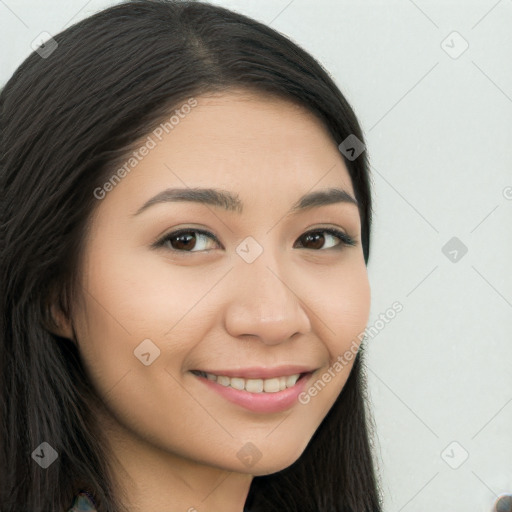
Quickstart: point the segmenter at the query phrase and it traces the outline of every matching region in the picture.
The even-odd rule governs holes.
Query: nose
[[[282,343],[298,333],[306,333],[310,331],[311,326],[307,308],[304,301],[304,291],[294,276],[298,275],[289,268],[285,269],[286,265],[270,255],[268,251],[264,251],[262,255],[250,264],[241,260],[236,263],[232,273],[234,278],[230,302],[227,307],[225,317],[225,327],[229,334],[235,337],[251,336],[256,337],[266,344],[271,345]]]

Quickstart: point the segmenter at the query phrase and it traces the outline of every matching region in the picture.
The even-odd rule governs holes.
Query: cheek
[[[116,422],[154,442],[171,436],[176,446],[186,445],[187,439],[186,431],[181,428],[182,417],[178,414],[168,415],[177,410],[186,410],[190,405],[190,396],[181,388],[179,369],[190,347],[182,336],[166,344],[162,340],[162,332],[173,327],[168,318],[162,320],[155,311],[153,300],[139,300],[150,295],[138,294],[124,294],[117,287],[115,275],[110,274],[103,284],[104,294],[98,287],[92,287],[90,292],[95,294],[95,299],[89,298],[86,305],[86,314],[81,316],[77,333],[80,339],[80,349],[87,372],[98,396],[106,406],[107,414],[101,417],[109,422],[113,416]],[[149,365],[144,364],[145,356],[149,352]],[[172,311],[173,305],[167,303],[168,311]],[[166,419],[160,423],[161,418]]]
[[[89,250],[92,256],[87,262],[84,281],[86,309],[82,310],[77,322],[77,329],[82,355],[91,377],[102,397],[115,388],[118,394],[124,386],[121,380],[144,383],[144,387],[159,385],[155,382],[151,383],[153,369],[167,367],[171,354],[174,368],[179,368],[193,346],[204,334],[202,328],[207,326],[204,304],[201,299],[218,278],[197,267],[178,266],[162,258],[155,262],[155,256],[145,248],[137,248],[130,251],[122,248],[122,243],[116,244],[109,243],[108,237],[101,239],[97,237]],[[139,346],[144,346],[144,353],[150,352],[151,365],[145,366],[137,356],[143,357]],[[164,372],[160,378],[169,379],[169,375]],[[146,401],[147,397],[140,396],[141,401]],[[198,314],[202,321],[197,321]]]
[[[310,408],[311,418],[319,424],[333,405],[344,387],[351,373],[368,320],[370,311],[371,293],[366,267],[364,263],[353,265],[340,270],[339,273],[333,272],[323,289],[323,302],[319,300],[315,307],[317,331],[321,337],[329,356],[328,364],[317,375],[299,398],[299,402]],[[321,296],[316,292],[315,297]]]
[[[157,339],[161,333],[171,328],[170,319],[159,317],[158,308],[172,311],[175,305],[169,300],[173,293],[168,293],[166,297],[155,292],[156,277],[149,279],[147,271],[142,271],[141,267],[127,251],[122,249],[122,244],[109,243],[108,238],[96,238],[90,249],[91,258],[87,261],[84,274],[85,309],[81,310],[77,323],[77,333],[80,343],[80,349],[86,366],[101,396],[105,396],[124,379],[131,379],[139,372],[147,368],[136,357],[134,350],[146,339]]]
[[[324,284],[321,295],[317,290],[315,294],[317,304],[309,306],[315,310],[326,340],[331,357],[335,358],[346,350],[355,340],[359,345],[360,341],[358,337],[364,332],[369,318],[371,299],[371,292],[365,262],[345,268],[341,268],[339,272],[335,271],[328,276],[324,277]]]
[[[156,258],[154,253],[146,247],[128,249],[106,244],[97,243],[90,249],[94,256],[88,266],[86,285],[92,305],[92,316],[110,316],[102,321],[106,324],[101,328],[95,326],[95,332],[106,332],[119,330],[124,337],[130,337],[133,343],[153,336],[159,338],[167,332],[198,302],[208,289],[211,279],[200,269],[189,266],[181,266],[161,258]],[[94,306],[101,306],[100,310]]]

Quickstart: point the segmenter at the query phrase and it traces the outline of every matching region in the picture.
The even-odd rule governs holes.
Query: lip
[[[273,413],[285,411],[294,405],[298,401],[298,397],[303,391],[315,371],[307,373],[301,377],[293,387],[274,393],[253,393],[246,391],[239,390],[219,384],[202,376],[189,372],[210,389],[218,393],[230,402],[249,410],[258,413]]]
[[[283,365],[281,366],[271,368],[267,367],[251,367],[235,369],[207,370],[209,369],[197,369],[194,371],[201,371],[219,376],[238,377],[248,379],[268,379],[276,377],[286,376],[313,372],[317,369],[302,365]]]

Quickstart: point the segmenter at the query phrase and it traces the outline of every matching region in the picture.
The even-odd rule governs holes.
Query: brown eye
[[[209,250],[212,248],[205,248],[205,240],[211,239],[219,245],[220,245],[215,235],[206,231],[194,229],[183,229],[167,234],[155,244],[158,247],[168,248],[177,252],[204,252]],[[200,249],[196,249],[198,245]]]
[[[169,238],[170,245],[175,249],[182,250],[193,249],[195,246],[197,241],[195,235],[188,233],[182,233]]]
[[[309,248],[317,249],[321,249],[325,242],[325,235],[321,232],[315,232],[313,233],[309,233],[302,236],[301,239],[302,244],[305,245],[312,244]]]
[[[322,249],[325,243],[333,238],[337,238],[339,242],[331,245],[326,249],[340,249],[342,245],[348,245],[352,246],[355,245],[355,241],[345,233],[336,229],[330,228],[328,229],[321,229],[304,233],[299,239],[302,245],[308,248],[318,250]]]

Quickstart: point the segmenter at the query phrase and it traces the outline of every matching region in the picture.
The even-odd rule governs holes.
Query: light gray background
[[[378,457],[385,495],[385,512],[491,511],[497,495],[512,491],[512,335],[512,274],[510,270],[512,244],[512,0],[453,1],[399,0],[382,2],[281,0],[271,1],[218,1],[213,2],[249,15],[288,35],[312,54],[327,68],[353,107],[363,127],[372,166],[375,212],[369,269],[372,292],[372,310],[369,324],[379,329],[368,345],[369,390],[375,413]],[[43,31],[55,34],[75,22],[115,2],[76,0],[56,1],[0,0],[2,57],[0,81],[2,85],[31,50],[30,43]],[[384,326],[374,322],[398,300],[405,309]],[[442,247],[455,236],[469,251],[445,256]],[[456,31],[470,44],[467,50],[459,56],[464,43],[451,32]]]

